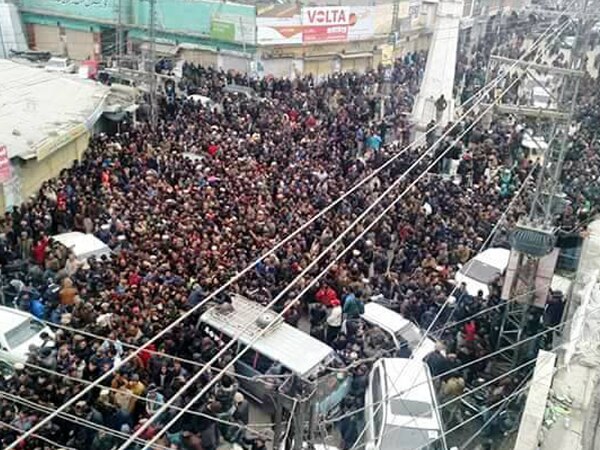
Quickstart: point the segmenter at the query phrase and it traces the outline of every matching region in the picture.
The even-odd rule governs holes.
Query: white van
[[[46,333],[49,338],[53,339],[54,335],[50,329],[30,314],[22,311],[2,306],[0,306],[0,359],[13,363],[23,363],[27,360],[28,352],[31,345],[40,346],[45,342],[41,334]],[[47,342],[51,344],[53,347],[53,343]]]
[[[445,449],[446,445],[442,423],[431,375],[426,363],[414,359],[392,358],[382,358],[375,363],[369,377],[369,384],[365,394],[365,450],[438,450]]]
[[[360,317],[370,324],[376,326],[391,336],[395,346],[398,350],[406,344],[413,354],[413,358],[421,360],[431,352],[435,350],[435,343],[432,339],[428,338],[423,339],[423,333],[418,326],[398,313],[374,301],[364,304],[364,312]]]
[[[263,306],[240,295],[231,294],[231,304],[213,306],[199,318],[198,328],[201,333],[226,344],[235,336],[245,329],[237,341],[236,354],[250,344],[251,348],[235,364],[235,372],[241,375],[240,386],[255,402],[269,404],[268,388],[265,382],[258,382],[247,378],[261,377],[264,381],[269,375],[286,374],[294,374],[303,380],[311,380],[319,376],[319,383],[317,387],[318,411],[324,414],[335,409],[349,391],[351,379],[334,372],[322,377],[323,371],[334,362],[341,362],[333,348],[304,332],[276,318],[275,312],[263,313]],[[276,319],[276,323],[262,336],[252,343],[256,335]],[[259,317],[251,326],[247,327],[249,320]]]
[[[489,296],[489,287],[492,282],[504,276],[508,265],[510,254],[510,250],[502,248],[490,248],[478,254],[464,265],[455,275],[456,287],[465,282],[468,295],[476,296],[479,290],[483,291],[484,297]],[[560,291],[566,294],[571,290],[572,280],[555,274],[552,278],[550,288],[554,291]]]
[[[58,242],[72,251],[76,255],[77,259],[83,262],[93,256],[98,257],[105,255],[109,256],[111,253],[111,249],[105,243],[95,236],[91,234],[87,234],[80,232],[67,232],[52,237],[53,240]]]
[[[502,248],[489,248],[478,254],[462,266],[455,276],[455,281],[457,286],[464,282],[469,295],[476,296],[480,290],[483,292],[484,297],[488,297],[490,292],[489,287],[492,283],[504,275],[507,267],[510,255],[510,250]]]

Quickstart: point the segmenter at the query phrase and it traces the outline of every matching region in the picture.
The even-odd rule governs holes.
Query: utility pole
[[[577,34],[576,43],[571,53],[569,69],[561,69],[541,64],[523,63],[519,70],[524,70],[538,85],[548,87],[538,81],[532,72],[538,70],[563,81],[553,87],[560,92],[548,92],[557,108],[535,108],[519,106],[519,100],[517,95],[517,105],[502,105],[495,111],[553,120],[552,135],[543,158],[529,215],[518,223],[510,238],[511,252],[501,298],[509,301],[503,315],[497,344],[497,348],[507,348],[501,355],[512,368],[516,367],[526,355],[523,346],[518,344],[534,333],[546,302],[550,282],[554,273],[559,251],[555,247],[557,230],[553,219],[563,206],[561,180],[562,166],[568,147],[568,128],[573,119],[581,78],[585,72],[582,66],[583,56],[592,24],[586,14],[588,0],[580,0],[579,9],[564,14],[577,19]],[[491,63],[512,64],[512,60],[492,56]],[[569,101],[563,102],[567,86],[571,87]]]
[[[121,71],[120,70],[120,66],[121,68],[123,54],[122,50],[123,44],[123,34],[122,11],[122,0],[118,0],[116,4],[118,9],[117,12],[117,23],[115,37],[115,51],[117,55],[117,70]]]
[[[150,0],[150,22],[149,27],[150,49],[150,61],[147,68],[149,70],[150,108],[150,123],[152,131],[156,129],[158,118],[157,95],[156,56],[156,0]]]

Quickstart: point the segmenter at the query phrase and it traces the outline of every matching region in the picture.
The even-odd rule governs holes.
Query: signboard
[[[229,42],[234,42],[236,39],[236,28],[234,23],[232,23],[216,19],[211,20],[210,37],[213,39]]]
[[[290,17],[257,17],[257,42],[264,45],[302,44],[302,24],[300,15],[299,13]]]
[[[394,61],[394,46],[389,44],[384,44],[380,46],[381,50],[381,64],[384,66],[392,66]]]
[[[0,183],[6,183],[11,177],[11,170],[10,161],[8,155],[8,148],[4,145],[0,145]]]
[[[20,7],[25,11],[30,11],[49,12],[54,14],[65,15],[76,17],[84,17],[90,20],[114,20],[116,16],[118,0],[21,0]]]
[[[374,7],[334,6],[324,6],[322,7],[307,7],[294,11],[293,15],[283,17],[257,16],[257,43],[265,45],[277,45],[313,43],[344,42],[369,39],[375,35]]]
[[[356,16],[352,14],[352,20],[349,7],[313,7],[303,8],[302,13],[303,35],[303,42],[345,42],[348,38],[348,31],[351,20],[356,21]]]
[[[419,18],[421,6],[421,1],[419,0],[410,0],[409,3],[409,17],[411,20],[411,22],[413,22]]]

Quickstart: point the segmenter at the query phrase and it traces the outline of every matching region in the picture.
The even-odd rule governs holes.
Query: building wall
[[[90,137],[89,133],[85,133],[68,143],[41,160],[32,159],[24,162],[20,165],[21,198],[25,199],[36,193],[44,182],[59,175],[62,170],[71,166],[75,160],[80,160],[88,146]]]

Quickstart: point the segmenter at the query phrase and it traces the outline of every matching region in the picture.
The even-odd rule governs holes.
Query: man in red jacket
[[[328,307],[333,307],[332,303],[335,301],[340,302],[335,291],[329,286],[325,284],[318,290],[315,297],[318,302]]]
[[[42,235],[39,240],[34,246],[32,250],[32,255],[35,263],[43,267],[44,267],[44,264],[46,256],[46,250],[49,241],[47,236]]]

